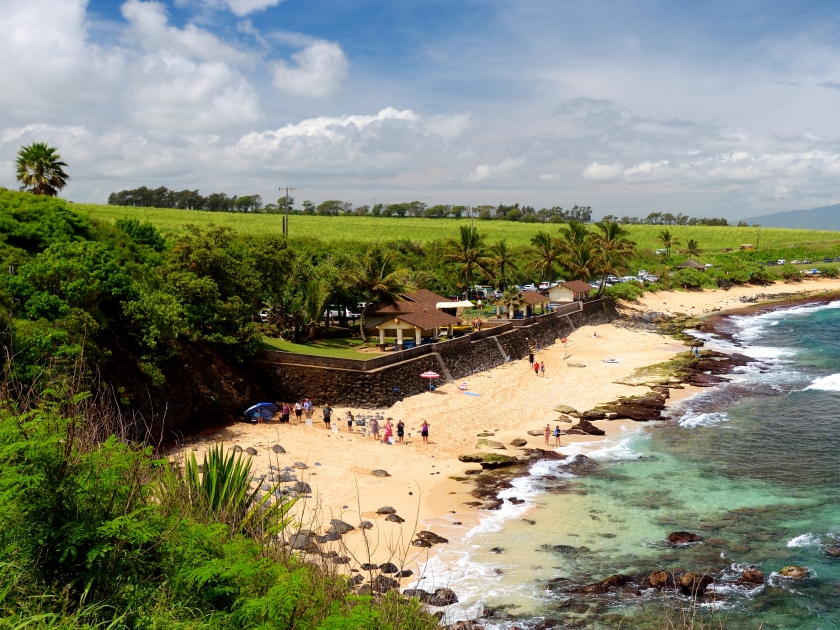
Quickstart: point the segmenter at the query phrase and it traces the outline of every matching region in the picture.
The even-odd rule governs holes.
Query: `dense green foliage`
[[[275,501],[250,489],[251,459],[220,450],[204,460],[204,469],[214,473],[199,475],[194,461],[185,468],[154,458],[150,448],[124,442],[106,430],[118,427],[98,405],[54,381],[39,398],[13,404],[14,392],[3,390],[0,418],[0,628],[29,628],[238,629],[245,628],[323,630],[432,629],[438,622],[416,602],[389,592],[380,599],[352,594],[346,579],[327,566],[293,554],[277,544],[275,534],[295,526],[287,513],[293,502]]]
[[[64,170],[67,165],[61,158],[56,149],[42,142],[34,142],[21,148],[18,153],[15,164],[17,178],[24,188],[38,195],[56,196],[60,190],[65,187],[70,178]]]

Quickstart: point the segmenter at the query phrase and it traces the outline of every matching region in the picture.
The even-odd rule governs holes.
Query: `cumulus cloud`
[[[346,56],[337,44],[325,41],[315,41],[291,56],[296,65],[290,65],[283,61],[276,62],[273,75],[273,84],[279,90],[292,95],[319,98],[329,97],[336,93],[347,74],[348,64]]]
[[[509,158],[497,165],[487,164],[478,165],[473,172],[467,175],[465,179],[470,182],[481,182],[489,180],[502,178],[521,166],[526,161],[523,157],[517,158]]]
[[[559,173],[543,173],[538,176],[539,181],[550,182],[555,181],[559,181],[560,177]]]
[[[278,5],[283,0],[225,0],[225,5],[235,14],[239,16],[244,16],[254,12]]]

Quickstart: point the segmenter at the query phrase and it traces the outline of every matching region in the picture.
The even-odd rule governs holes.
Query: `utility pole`
[[[756,253],[758,252],[760,239],[760,224],[758,227],[757,234],[756,245],[755,249]]]
[[[290,192],[298,189],[291,187],[283,187],[279,188],[280,192],[285,191],[285,215],[283,219],[283,226],[282,232],[285,237],[289,237],[289,202],[290,198],[289,193]]]

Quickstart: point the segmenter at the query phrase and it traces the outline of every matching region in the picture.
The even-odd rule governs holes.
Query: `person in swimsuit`
[[[429,428],[429,424],[424,420],[421,426],[421,436],[424,444],[428,444]]]
[[[560,439],[561,431],[559,426],[558,424],[555,428],[554,432],[555,442],[555,446],[560,446]]]
[[[551,432],[550,425],[546,424],[544,432],[544,437],[545,445],[549,445],[550,443],[550,438]]]
[[[534,362],[533,366],[534,368],[535,375],[539,376],[539,370],[540,366],[539,362]]]
[[[349,434],[353,432],[353,425],[354,419],[351,411],[349,410],[348,409],[346,418],[348,430]]]
[[[295,403],[294,410],[297,424],[300,424],[303,412],[303,404],[299,401]]]
[[[544,361],[540,363],[540,374],[543,378],[545,375],[545,363]]]
[[[397,440],[399,443],[403,443],[405,431],[405,427],[404,423],[401,419],[397,424]]]
[[[390,440],[393,436],[393,426],[390,418],[386,420],[384,435],[383,442],[390,443]]]
[[[370,420],[369,427],[372,435],[377,441],[380,437],[379,430],[379,422],[374,418]]]

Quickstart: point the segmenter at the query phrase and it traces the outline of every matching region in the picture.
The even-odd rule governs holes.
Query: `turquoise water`
[[[840,303],[803,306],[759,315],[728,318],[722,325],[732,334],[732,341],[707,337],[708,346],[755,356],[756,362],[735,375],[731,383],[684,400],[671,410],[672,418],[611,442],[563,448],[569,454],[583,452],[602,463],[600,470],[582,478],[570,475],[557,463],[542,462],[502,495],[526,500],[522,505],[510,504],[488,516],[461,541],[449,546],[428,564],[424,587],[448,585],[462,596],[453,618],[475,618],[487,607],[508,607],[486,622],[486,628],[533,627],[549,618],[564,626],[593,628],[660,627],[664,609],[673,612],[675,603],[652,591],[637,595],[633,589],[596,598],[569,594],[569,588],[621,573],[641,576],[655,570],[682,568],[722,576],[713,597],[700,608],[725,616],[727,628],[840,629],[840,560],[827,555],[825,547],[840,545],[840,512],[837,495],[840,472]],[[676,549],[663,541],[670,531],[688,530],[703,535],[704,543]],[[768,577],[765,586],[751,589],[733,583],[748,565],[758,566]],[[808,568],[810,579],[792,582],[775,573],[790,563]],[[546,493],[544,487],[566,483],[563,494]],[[446,521],[436,523],[436,530],[448,530]]]

